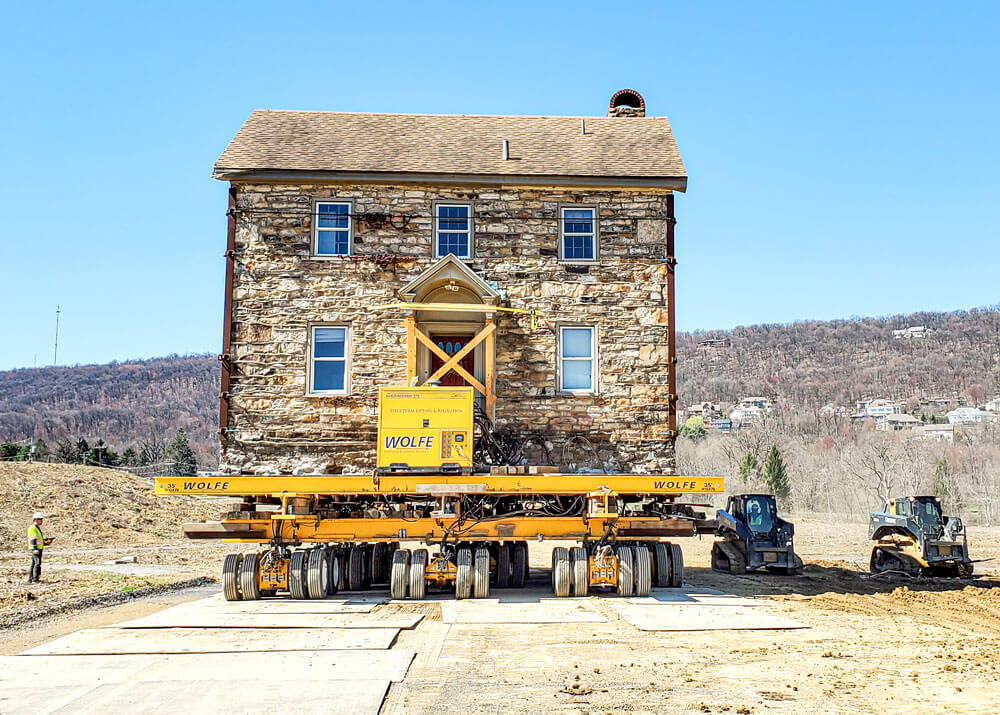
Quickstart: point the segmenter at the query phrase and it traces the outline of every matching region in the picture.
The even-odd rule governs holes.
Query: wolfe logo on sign
[[[416,436],[404,435],[397,435],[393,436],[385,436],[385,449],[429,449],[433,447],[433,435]]]

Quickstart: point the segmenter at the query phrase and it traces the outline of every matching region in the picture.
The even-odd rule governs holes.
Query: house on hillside
[[[889,414],[880,420],[876,421],[876,429],[882,431],[902,431],[923,425],[920,419],[908,414]]]
[[[983,406],[983,410],[996,413],[1000,413],[1000,397],[998,397],[988,402]]]
[[[948,412],[946,416],[949,424],[975,424],[996,421],[997,416],[993,413],[971,407],[960,407]]]
[[[733,425],[737,426],[750,424],[760,422],[771,410],[771,403],[767,398],[761,397],[743,397],[736,407],[729,414],[729,418]]]
[[[944,441],[950,443],[954,442],[954,425],[950,424],[926,424],[924,425],[915,427],[911,433],[914,439]]]
[[[673,284],[674,192],[686,190],[686,173],[667,118],[645,116],[645,101],[633,89],[615,93],[603,117],[458,116],[255,110],[215,164],[214,177],[230,184],[222,395],[220,402],[221,467],[227,473],[355,473],[373,468],[378,387],[388,385],[472,385],[487,426],[510,439],[549,444],[556,462],[649,473],[673,471],[676,401]]]
[[[902,329],[893,329],[892,334],[893,338],[897,340],[908,339],[921,339],[927,336],[931,331],[925,326],[912,326]]]

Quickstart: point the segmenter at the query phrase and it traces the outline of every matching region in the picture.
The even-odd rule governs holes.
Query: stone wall
[[[432,203],[441,200],[474,202],[475,255],[465,263],[506,292],[509,306],[537,310],[541,316],[534,332],[526,316],[499,313],[496,349],[496,425],[533,435],[533,443],[545,441],[557,465],[650,473],[674,470],[673,443],[667,436],[667,337],[666,190],[606,191],[521,187],[457,187],[362,185],[271,185],[248,183],[238,187],[229,425],[223,441],[222,470],[231,473],[331,473],[364,471],[374,467],[377,386],[406,383],[406,332],[401,311],[374,312],[371,306],[397,300],[395,292],[436,262],[432,252]],[[352,330],[351,395],[344,397],[306,395],[309,326],[316,323],[348,323]],[[568,323],[595,325],[598,329],[599,385],[597,395],[562,395],[557,391],[556,326]],[[312,206],[315,198],[352,200],[354,213],[373,217],[354,220],[354,257],[311,257]],[[559,204],[598,205],[600,263],[584,265],[562,263],[558,258]]]

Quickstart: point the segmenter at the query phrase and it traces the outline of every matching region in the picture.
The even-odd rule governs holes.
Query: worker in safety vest
[[[41,529],[44,515],[40,512],[36,512],[33,516],[33,524],[27,528],[27,534],[31,559],[31,563],[28,583],[37,583],[40,579],[42,558],[44,547],[52,543],[53,538],[45,538]]]

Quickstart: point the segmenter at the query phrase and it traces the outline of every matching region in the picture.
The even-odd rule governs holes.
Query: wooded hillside
[[[51,367],[0,372],[0,441],[20,441],[41,438],[51,445],[60,438],[96,440],[102,439],[117,451],[152,439],[166,443],[179,427],[185,429],[200,466],[211,468],[217,465],[217,423],[220,368],[215,356],[168,357],[141,361],[67,367]]]
[[[749,395],[765,396],[781,404],[809,411],[833,404],[853,408],[855,400],[868,397],[914,402],[939,396],[975,406],[1000,393],[1000,305],[986,309],[832,321],[806,321],[785,325],[762,325],[717,331],[678,334],[678,377],[681,406],[704,400],[727,404]],[[925,337],[894,339],[892,331],[920,325],[929,329]]]

